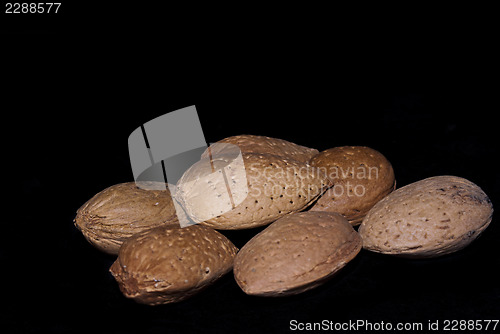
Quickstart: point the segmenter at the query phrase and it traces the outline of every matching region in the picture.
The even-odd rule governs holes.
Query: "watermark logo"
[[[188,226],[213,217],[206,215],[200,218],[188,215],[180,203],[177,188],[190,185],[182,183],[213,184],[223,184],[225,191],[222,196],[220,189],[206,187],[196,195],[200,203],[211,203],[223,212],[229,211],[244,200],[242,194],[248,194],[245,169],[241,152],[237,146],[228,144],[222,146],[213,144],[209,147],[205,139],[195,105],[165,114],[145,123],[133,131],[128,138],[129,155],[133,174],[137,186],[144,189],[167,189],[167,184],[172,196],[176,211],[181,227]],[[194,179],[186,179],[183,175],[196,163],[198,173]],[[235,184],[229,182],[227,175],[229,168],[234,177],[235,172],[241,181]],[[208,157],[200,158],[204,152],[208,152]],[[214,161],[225,161],[225,164],[215,164]]]
[[[366,195],[366,184],[379,178],[379,167],[363,165],[355,167],[354,166],[348,167],[337,166],[323,167],[318,167],[319,171],[327,175],[329,179],[333,181],[334,185],[330,188],[329,193],[335,197],[362,197]]]

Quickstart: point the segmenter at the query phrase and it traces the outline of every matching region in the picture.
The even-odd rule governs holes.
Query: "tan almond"
[[[379,152],[371,148],[362,146],[344,146],[329,149],[321,152],[310,160],[311,166],[317,167],[326,173],[333,185],[322,195],[311,209],[313,211],[337,212],[345,216],[353,226],[359,225],[366,214],[377,202],[394,190],[396,185],[394,173],[391,163]]]
[[[395,191],[380,201],[372,208],[364,219],[358,231],[363,239],[364,248],[371,251],[387,254],[421,258],[434,257],[455,252],[467,246],[483,232],[492,220],[493,208],[491,201],[481,188],[466,179],[454,176],[435,176],[410,184]]]
[[[244,292],[250,295],[267,296],[282,296],[296,294],[312,289],[328,280],[358,254],[362,246],[360,237],[344,217],[335,213],[310,211],[291,214],[281,218],[251,239],[240,251],[235,258],[234,269],[235,280]]]
[[[232,269],[234,257],[237,249],[227,238],[218,232],[208,227],[200,225],[193,225],[185,228],[164,226],[158,227],[135,235],[127,240],[121,248],[117,259],[110,268],[112,274],[118,282],[120,289],[125,296],[143,304],[156,305],[177,302],[184,300],[207,287]]]
[[[232,162],[230,158],[219,156],[208,163],[206,158],[196,163],[186,172],[178,183],[176,197],[183,206],[189,216],[195,221],[217,229],[230,230],[251,228],[268,224],[289,213],[303,210],[323,192],[330,184],[325,175],[315,168],[305,163],[292,159],[284,159],[274,155],[250,153],[242,153],[242,166],[231,166],[234,168],[225,168]],[[225,178],[212,179],[205,176],[215,173],[221,173],[225,169]],[[241,182],[246,182],[245,190],[238,186]],[[211,197],[207,197],[208,192],[215,195]]]
[[[285,140],[265,136],[249,135],[236,135],[218,141],[217,144],[230,144],[237,145],[242,152],[248,153],[267,154],[279,156],[288,159],[293,159],[298,161],[307,162],[314,156],[318,154],[318,150],[299,145]],[[215,155],[225,148],[223,145],[214,145],[212,148],[211,154]],[[202,154],[202,158],[209,158],[209,151],[207,150]]]
[[[78,209],[74,221],[75,225],[89,242],[97,248],[107,253],[117,255],[120,247],[125,240],[136,233],[158,226],[164,225],[179,226],[170,191],[161,189],[166,185],[152,182],[144,182],[149,189],[140,188],[135,182],[129,182],[114,185],[105,189],[94,196]]]

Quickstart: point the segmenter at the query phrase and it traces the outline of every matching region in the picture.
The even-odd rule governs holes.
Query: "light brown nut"
[[[288,160],[274,155],[247,153],[242,153],[246,177],[242,178],[240,173],[233,173],[234,168],[230,170],[226,176],[230,189],[226,183],[221,181],[212,181],[204,176],[213,172],[204,158],[186,171],[177,185],[176,197],[181,203],[189,216],[195,221],[217,229],[230,230],[251,228],[268,224],[289,213],[299,211],[303,209],[320,195],[330,184],[326,176],[315,168],[304,163],[292,159]],[[231,160],[220,156],[212,160],[215,172],[219,172]],[[247,182],[247,192],[241,193],[241,187],[238,187],[238,182]],[[215,193],[220,195],[207,198],[206,193]],[[231,206],[230,198],[238,205]],[[227,192],[231,192],[231,198],[227,197]],[[222,202],[219,198],[226,198]],[[229,207],[229,211],[224,209]]]
[[[136,233],[164,224],[178,226],[179,224],[169,190],[153,190],[156,184],[151,182],[144,182],[151,190],[146,190],[138,187],[134,181],[111,186],[98,193],[77,210],[77,214],[74,220],[75,225],[90,243],[100,250],[110,254],[117,254],[124,240]]]
[[[332,148],[319,153],[311,159],[310,164],[325,172],[334,185],[323,194],[311,209],[313,211],[337,212],[345,216],[353,226],[359,225],[371,207],[388,194],[395,189],[396,182],[392,165],[381,153],[368,147],[358,146],[345,146]]]
[[[250,153],[267,154],[276,155],[288,159],[293,159],[298,161],[307,162],[315,155],[318,154],[318,150],[299,145],[285,140],[263,136],[249,135],[239,135],[226,138],[219,141],[216,143],[232,144],[237,145],[242,152]],[[212,150],[211,154],[216,155],[220,150],[224,149],[224,146],[220,145],[219,146],[215,145]],[[208,149],[202,154],[202,158],[208,158],[209,156]]]
[[[177,302],[188,298],[214,282],[232,269],[234,257],[237,249],[227,238],[218,232],[208,227],[200,225],[193,225],[185,228],[164,226],[159,227],[137,234],[125,241],[120,250],[118,257],[109,270],[117,281],[122,292],[125,296],[143,304],[156,305]]]
[[[270,296],[281,296],[297,294],[313,288],[321,284],[330,278],[358,254],[362,247],[361,238],[345,218],[336,213],[307,211],[309,212],[294,213],[279,219],[249,241],[236,256],[234,264],[234,273],[236,281],[243,291],[249,295]]]
[[[364,249],[380,253],[422,258],[439,256],[457,251],[465,247],[478,237],[491,221],[493,212],[493,206],[487,195],[475,184],[463,178],[452,176],[435,176],[413,183],[399,189],[390,194],[379,202],[372,208],[364,219],[358,231],[363,239]]]

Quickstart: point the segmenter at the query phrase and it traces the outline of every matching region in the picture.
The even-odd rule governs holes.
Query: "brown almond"
[[[127,297],[144,304],[155,305],[179,302],[197,293],[211,284],[231,270],[237,249],[227,238],[218,232],[208,227],[200,225],[193,225],[185,228],[164,226],[159,227],[137,234],[125,241],[121,248],[117,259],[110,268],[111,273],[116,279],[123,294]]]
[[[248,153],[242,153],[242,159],[245,167],[231,169],[224,167],[231,163],[231,159],[220,155],[207,164],[207,159],[203,159],[193,165],[183,176],[177,185],[176,197],[181,203],[189,216],[195,221],[214,228],[227,230],[251,228],[268,224],[289,213],[302,210],[322,193],[330,184],[325,175],[306,163],[291,159],[284,159],[275,155]],[[221,173],[222,169],[226,171],[225,179],[222,178],[215,180],[204,177],[212,173]],[[246,193],[237,185],[241,182],[247,182]],[[207,197],[206,193],[215,193],[214,197]],[[244,168],[243,176],[240,171]]]
[[[477,185],[463,178],[452,176],[435,176],[413,183],[399,189],[390,194],[375,205],[368,213],[360,227],[359,232],[363,239],[364,248],[371,251],[387,254],[421,258],[434,257],[455,252],[465,247],[478,237],[490,223],[492,219],[493,207],[489,198]]]
[[[362,247],[361,238],[344,217],[336,213],[307,211],[288,215],[279,219],[249,241],[240,251],[235,258],[234,269],[235,280],[244,292],[250,295],[269,296],[280,296],[296,294],[309,290],[323,283],[330,278],[356,256]]]
[[[285,140],[265,136],[249,135],[236,135],[218,141],[217,144],[232,144],[238,146],[241,151],[247,153],[267,154],[279,156],[288,159],[293,159],[298,161],[307,162],[314,156],[318,154],[318,150],[299,145]],[[224,149],[224,145],[215,145],[210,148],[212,149],[211,154],[215,155],[219,153],[219,151]],[[209,151],[207,150],[202,154],[202,158],[209,158]]]
[[[169,189],[164,190],[158,185],[154,191],[156,184],[152,182],[146,182],[148,190],[138,187],[135,182],[129,182],[114,185],[105,189],[94,196],[78,209],[74,222],[76,226],[90,243],[100,250],[110,254],[118,254],[119,248],[125,240],[136,233],[166,224],[175,226],[179,225]]]
[[[310,164],[326,173],[333,186],[322,195],[311,209],[313,211],[337,212],[345,216],[353,226],[359,225],[366,214],[378,201],[394,190],[396,185],[394,173],[391,163],[379,152],[368,147],[358,146],[345,146],[328,149],[311,158]]]

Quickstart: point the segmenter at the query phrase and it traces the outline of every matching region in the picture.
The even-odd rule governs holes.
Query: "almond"
[[[231,165],[232,160],[222,155],[212,159],[209,163],[207,158],[201,160],[188,169],[178,183],[176,197],[185,209],[187,214],[195,221],[214,228],[227,230],[251,228],[268,224],[289,213],[303,210],[323,192],[330,184],[325,174],[303,162],[292,159],[286,159],[273,155],[242,152],[242,166]],[[225,178],[210,178],[211,174],[226,173]],[[238,187],[240,182],[245,182],[247,187]]]
[[[162,226],[137,234],[125,241],[119,252],[119,256],[109,270],[117,281],[122,292],[125,296],[143,304],[155,305],[179,302],[197,293],[211,284],[232,269],[234,257],[237,249],[227,238],[218,232],[208,227],[200,225],[194,225],[184,228],[168,226]]]
[[[413,183],[399,189],[390,194],[379,202],[372,208],[364,219],[358,231],[363,239],[364,248],[371,251],[387,254],[421,258],[434,257],[455,252],[467,246],[483,232],[492,220],[493,208],[491,201],[481,188],[466,179],[454,176],[435,176]]]
[[[219,141],[215,144],[232,144],[238,146],[241,151],[247,153],[267,154],[279,156],[288,159],[293,159],[298,161],[307,162],[314,156],[318,154],[318,150],[299,145],[285,140],[265,136],[249,135],[239,135],[226,138]],[[215,145],[211,147],[212,151],[211,154],[217,154],[219,151],[224,149],[224,145]],[[207,150],[202,154],[202,158],[209,158],[209,150]]]
[[[345,146],[328,149],[311,158],[310,164],[326,173],[333,186],[322,195],[311,209],[313,211],[337,212],[345,216],[353,226],[359,225],[363,218],[372,207],[395,188],[395,177],[391,163],[379,152],[368,147],[358,146]]]
[[[89,242],[97,248],[107,253],[117,255],[120,247],[125,240],[136,233],[158,226],[165,225],[179,226],[179,225],[169,189],[161,190],[160,184],[152,182],[144,182],[148,187],[138,187],[135,181],[114,185],[105,189],[94,196],[78,209],[74,221],[75,225]]]
[[[288,215],[279,219],[254,237],[242,248],[235,258],[234,269],[235,280],[244,292],[250,295],[269,296],[280,296],[296,294],[309,290],[323,283],[330,278],[358,254],[362,247],[361,238],[345,218],[336,213],[307,211]]]

